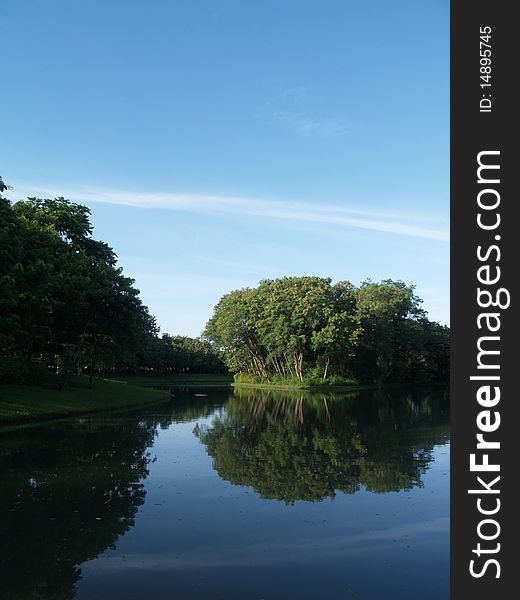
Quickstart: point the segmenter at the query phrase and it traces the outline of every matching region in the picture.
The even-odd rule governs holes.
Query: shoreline
[[[63,390],[59,390],[37,385],[21,384],[0,384],[0,431],[4,431],[11,425],[18,426],[56,419],[100,413],[138,409],[168,401],[171,397],[170,388],[210,388],[249,389],[333,393],[348,392],[401,387],[447,387],[447,382],[410,383],[410,382],[362,384],[353,383],[320,385],[287,383],[266,383],[234,382],[229,375],[175,374],[166,377],[143,375],[114,375],[114,379],[95,380],[94,388],[88,390],[86,377],[75,377]]]
[[[333,392],[356,391],[405,387],[417,387],[421,388],[436,387],[447,387],[450,382],[427,382],[423,383],[407,382],[385,383],[361,384],[351,383],[353,384],[328,384],[320,385],[304,384],[300,385],[294,384],[260,383],[234,382],[230,385],[234,388],[249,388],[297,391],[326,392]]]
[[[96,381],[93,389],[87,389],[86,380],[75,379],[63,390],[52,389],[37,385],[21,384],[0,384],[0,428],[14,424],[32,423],[48,420],[105,412],[136,409],[161,403],[170,399],[170,395],[167,391],[155,389],[113,381]]]

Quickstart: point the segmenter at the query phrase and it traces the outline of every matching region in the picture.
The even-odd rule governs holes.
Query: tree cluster
[[[133,279],[124,276],[113,250],[106,243],[93,239],[88,208],[63,199],[30,199],[13,204],[0,195],[0,370],[4,378],[26,378],[52,367],[64,377],[73,370],[103,368],[132,363],[139,347],[157,331],[155,321],[141,301]],[[0,191],[6,191],[2,181]]]
[[[447,379],[449,366],[449,328],[428,320],[414,289],[401,281],[384,280],[378,284],[369,280],[356,287],[347,281],[332,284],[331,279],[315,277],[286,277],[279,279],[261,281],[258,287],[236,290],[222,297],[205,329],[205,336],[224,353],[226,364],[233,373],[251,375],[266,381],[289,379],[318,381],[336,377],[366,382],[409,381],[430,381]]]

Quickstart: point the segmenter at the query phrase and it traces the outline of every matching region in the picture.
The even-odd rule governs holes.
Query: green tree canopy
[[[254,375],[270,381],[274,378],[325,379],[330,375],[356,379],[360,381],[419,380],[429,381],[446,376],[449,341],[449,329],[429,321],[413,288],[400,281],[385,280],[379,283],[367,281],[357,288],[347,281],[332,284],[331,279],[315,277],[285,277],[281,279],[262,280],[257,288],[236,290],[222,297],[205,329],[205,337],[223,352],[227,364],[231,372]]]
[[[64,376],[72,370],[133,364],[138,350],[147,339],[157,334],[155,321],[141,301],[133,279],[126,277],[118,266],[115,252],[105,243],[94,239],[88,206],[73,203],[63,198],[49,199],[30,198],[13,204],[0,196],[0,239],[1,243],[0,280],[0,374],[6,377],[19,372],[19,365],[33,365],[54,366]],[[6,186],[1,182],[0,189],[5,192]]]

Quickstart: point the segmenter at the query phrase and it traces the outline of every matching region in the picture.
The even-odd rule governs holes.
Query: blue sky
[[[364,279],[394,278],[415,284],[432,319],[449,323],[449,2],[445,0],[374,1],[324,0],[199,0],[138,2],[131,0],[3,0],[1,4],[2,142],[0,149],[0,175],[13,187],[9,198],[65,196],[90,205],[96,237],[114,246],[126,274],[135,278],[142,297],[164,332],[199,335],[220,296],[231,289],[255,285],[260,279],[291,275],[320,275],[359,284]]]

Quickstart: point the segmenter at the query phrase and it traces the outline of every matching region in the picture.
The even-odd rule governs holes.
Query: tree
[[[253,373],[268,378],[269,374],[267,363],[266,349],[261,345],[256,328],[259,316],[257,312],[260,307],[260,303],[256,301],[257,291],[248,289],[234,291],[222,297],[214,310],[214,315],[207,324],[204,334],[205,338],[213,342],[216,347],[223,351],[227,365],[232,372],[240,372]]]
[[[422,301],[415,295],[413,286],[408,286],[402,281],[385,280],[379,283],[367,280],[355,291],[356,303],[362,331],[357,343],[354,371],[360,381],[370,381],[406,380],[411,369],[403,368],[409,358],[414,356],[414,340],[422,331],[423,324],[427,321],[425,312],[420,305]]]
[[[117,265],[117,256],[109,245],[92,237],[89,208],[62,198],[48,199],[31,198],[13,204],[0,196],[0,240],[2,244],[0,274],[1,307],[0,326],[0,374],[17,379],[22,371],[38,372],[52,365],[60,372],[62,386],[70,372],[88,370],[91,376],[95,370],[133,365],[139,349],[159,332],[155,321],[141,301],[133,279],[126,277]],[[0,192],[8,189],[0,178]]]

